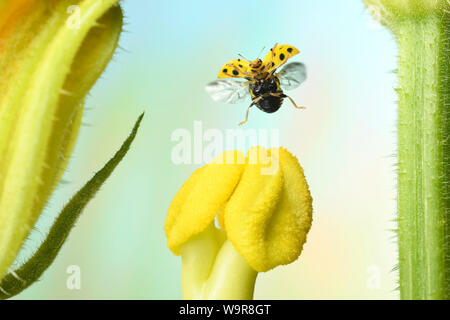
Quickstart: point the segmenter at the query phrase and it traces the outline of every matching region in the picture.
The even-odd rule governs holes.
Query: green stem
[[[21,292],[37,281],[53,262],[67,239],[76,222],[84,209],[89,202],[96,194],[105,181],[106,181],[127,153],[137,133],[144,114],[141,114],[137,121],[131,133],[124,142],[121,147],[102,169],[97,172],[70,200],[60,213],[51,228],[46,238],[35,253],[19,268],[8,274],[0,280],[0,299],[5,299],[13,297]]]
[[[400,290],[402,299],[449,299],[449,228],[449,158],[448,95],[449,91],[448,20],[435,14],[422,17],[410,17],[397,21],[395,31],[399,46],[399,104],[398,127],[398,219]]]
[[[254,287],[257,275],[257,271],[253,270],[234,248],[230,241],[225,239],[223,232],[211,224],[208,228],[188,241],[180,250],[182,258],[182,277],[183,299],[193,299],[204,300],[215,299],[251,300],[253,297]]]

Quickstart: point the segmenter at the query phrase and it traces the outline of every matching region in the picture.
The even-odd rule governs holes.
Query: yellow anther
[[[281,264],[287,264],[296,260],[300,254],[312,221],[312,201],[302,169],[296,158],[284,148],[279,148],[267,150],[261,147],[251,148],[245,160],[245,165],[237,161],[233,163],[216,160],[225,158],[240,159],[244,156],[238,151],[229,151],[204,167],[199,169],[187,180],[173,200],[169,209],[165,227],[169,247],[175,254],[179,255],[179,247],[210,226],[216,216],[218,216],[219,224],[225,230],[228,239],[239,253],[254,270],[261,272],[269,270]]]

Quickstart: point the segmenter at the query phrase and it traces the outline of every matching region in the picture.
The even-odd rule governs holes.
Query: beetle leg
[[[243,68],[236,67],[235,65],[231,64],[227,64],[227,66],[231,67],[235,70],[245,75],[246,76],[253,77],[253,74],[245,71],[244,72]],[[238,76],[233,76],[233,78],[238,78]]]
[[[300,109],[306,109],[306,107],[302,106],[297,106],[293,99],[285,94],[283,93],[274,93],[270,95],[283,98],[288,98],[291,102],[295,108]]]
[[[262,96],[255,98],[250,105],[247,110],[245,120],[239,123],[239,127],[240,126],[246,123],[248,120],[250,108],[262,99]]]

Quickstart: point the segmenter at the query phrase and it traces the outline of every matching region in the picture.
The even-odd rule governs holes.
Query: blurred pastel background
[[[296,110],[287,100],[276,114],[266,114],[253,107],[246,129],[280,129],[280,142],[298,157],[304,169],[314,201],[314,222],[302,255],[295,263],[258,275],[255,292],[255,299],[396,299],[396,250],[393,220],[395,216],[395,84],[396,46],[390,34],[373,22],[360,1],[308,0],[289,0],[278,2],[262,0],[192,1],[143,1],[129,0],[122,3],[127,23],[120,42],[121,47],[88,98],[82,131],[64,183],[58,188],[22,254],[22,259],[39,244],[60,208],[114,153],[128,134],[141,111],[146,112],[140,131],[129,153],[84,212],[56,261],[39,282],[17,297],[23,299],[181,299],[180,273],[181,259],[172,255],[167,247],[163,227],[169,203],[181,185],[200,164],[176,165],[171,159],[171,152],[176,143],[170,139],[175,129],[183,128],[193,132],[194,120],[201,120],[204,129],[235,129],[244,118],[249,101],[234,106],[213,102],[204,91],[205,83],[215,79],[220,67],[239,53],[253,60],[264,46],[268,49],[276,43],[294,45],[302,52],[292,60],[304,62],[308,68],[308,79],[302,86],[290,93],[297,104],[307,106],[306,111]],[[66,285],[70,265],[79,265],[81,272],[81,290],[69,290]]]

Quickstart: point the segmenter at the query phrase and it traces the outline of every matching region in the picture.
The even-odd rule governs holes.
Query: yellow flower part
[[[273,163],[263,165],[260,160],[255,164],[248,163],[240,182],[224,210],[225,227],[228,238],[252,268],[259,272],[267,271],[279,265],[288,264],[296,260],[300,254],[312,221],[312,201],[303,171],[296,158],[284,148],[267,150],[267,157],[273,161],[279,161],[279,168],[272,174],[265,175],[261,173],[265,167],[272,167]],[[248,153],[258,152],[266,150],[254,149]]]
[[[122,13],[119,6],[114,6],[119,0],[7,0],[0,3],[0,274],[0,279],[13,261],[24,240],[31,230],[62,175],[73,149],[81,123],[84,97],[100,75],[113,55],[122,29]]]
[[[194,172],[181,188],[173,200],[170,206],[165,224],[165,230],[168,241],[168,245],[174,254],[179,255],[179,247],[187,241],[193,236],[201,232],[212,222],[219,211],[227,202],[239,182],[241,176],[245,166],[244,164],[239,164],[235,161],[243,157],[242,152],[234,151],[229,153],[224,157],[231,159],[230,164],[223,163],[223,161],[217,161],[223,157],[220,156],[207,165]]]
[[[253,269],[259,272],[267,271],[281,264],[288,264],[296,260],[300,254],[312,221],[312,201],[306,180],[302,169],[296,158],[284,148],[278,148],[267,150],[260,146],[249,150],[244,164],[239,162],[231,163],[226,161],[222,164],[216,160],[195,172],[186,182],[175,197],[168,211],[165,228],[169,248],[178,255],[182,246],[186,246],[189,241],[208,228],[214,228],[214,218],[219,215],[219,224],[224,227],[227,239],[237,251]],[[233,158],[238,159],[243,158],[238,151],[233,151],[233,156],[220,155],[220,159]],[[215,234],[209,230],[206,234]]]

